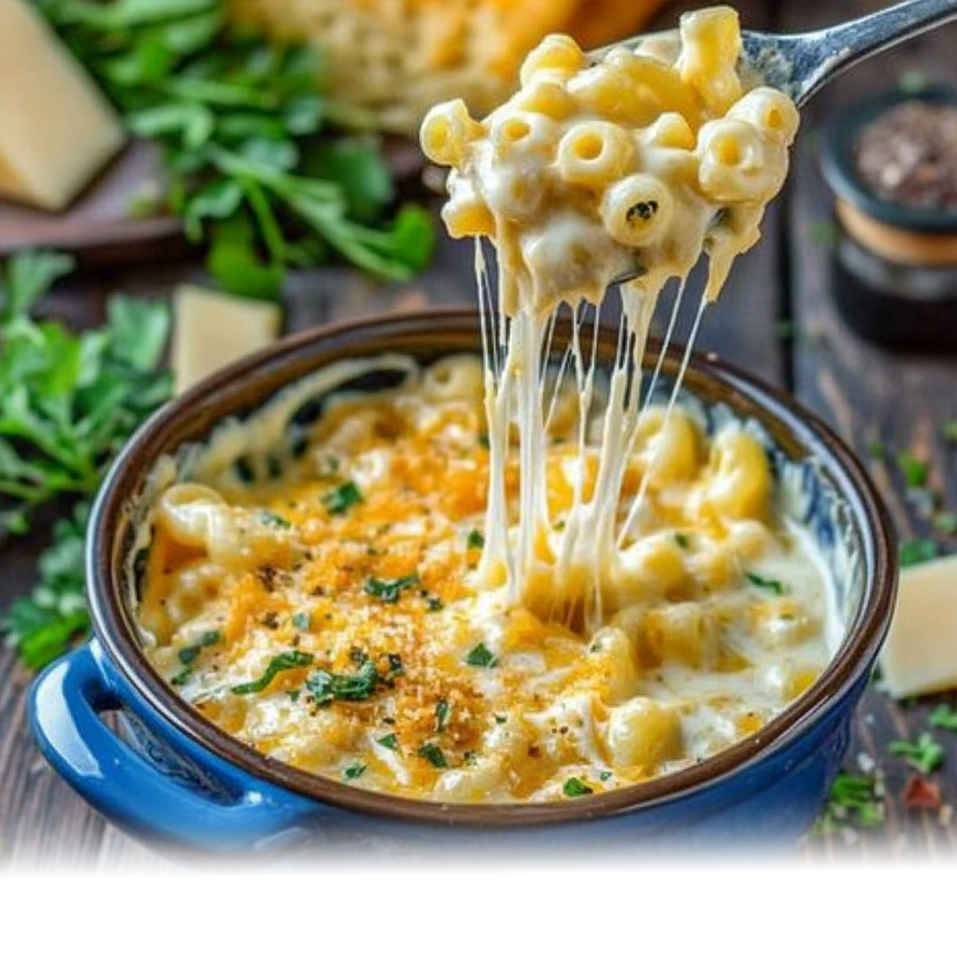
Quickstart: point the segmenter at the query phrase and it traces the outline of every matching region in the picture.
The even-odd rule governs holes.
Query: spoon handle
[[[751,69],[761,76],[766,84],[781,89],[792,97],[798,106],[802,105],[824,84],[862,60],[950,20],[957,20],[957,0],[908,0],[890,7],[835,26],[803,34],[773,37],[766,34],[751,33],[744,36],[745,57]]]

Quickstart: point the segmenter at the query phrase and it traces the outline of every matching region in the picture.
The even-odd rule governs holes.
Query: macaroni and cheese
[[[138,614],[151,660],[180,693],[221,727],[274,758],[354,784],[411,797],[470,802],[565,799],[614,788],[688,766],[756,731],[813,681],[826,661],[838,624],[825,575],[805,534],[783,516],[765,449],[752,429],[731,419],[712,433],[673,393],[662,404],[648,402],[658,378],[642,383],[643,354],[655,303],[667,280],[684,279],[704,252],[711,262],[706,297],[716,296],[735,257],[757,240],[761,212],[782,184],[798,116],[790,100],[770,88],[744,89],[735,69],[741,42],[736,15],[723,6],[685,16],[678,35],[655,38],[636,50],[614,49],[595,65],[569,37],[550,36],[526,58],[516,95],[480,122],[459,101],[434,107],[422,126],[422,144],[434,161],[453,166],[444,217],[452,236],[490,237],[498,256],[498,299],[492,300],[481,238],[476,247],[484,351],[481,359],[453,355],[423,369],[403,357],[333,366],[282,395],[246,426],[224,425],[207,447],[162,479],[144,530],[148,553]],[[617,353],[608,364],[592,346],[606,288],[623,277]],[[371,377],[389,387],[369,395],[344,386]],[[560,313],[572,328],[564,350],[553,348]]]
[[[250,421],[224,424],[206,445],[156,470],[152,509],[142,528],[138,616],[149,659],[180,694],[215,723],[252,747],[292,765],[364,787],[410,797],[465,802],[561,800],[626,785],[698,762],[758,729],[814,680],[827,658],[829,633],[837,624],[825,575],[803,530],[777,516],[777,494],[758,434],[731,418],[710,438],[694,408],[650,409],[622,481],[631,495],[648,475],[646,531],[632,554],[629,580],[606,595],[600,627],[566,617],[556,607],[513,604],[506,588],[488,589],[481,576],[489,468],[481,360],[462,354],[423,368],[402,357],[333,366],[282,394]],[[567,383],[558,394],[544,449],[550,521],[558,535],[581,494],[592,491],[598,473],[593,441],[602,431],[599,417],[585,429],[591,451],[582,473],[578,453],[577,390]],[[503,476],[512,530],[520,518],[521,464],[513,455]],[[336,399],[316,400],[335,387],[371,376],[398,384],[371,395],[343,389]],[[321,404],[321,417],[302,425]],[[594,391],[605,392],[599,371]]]

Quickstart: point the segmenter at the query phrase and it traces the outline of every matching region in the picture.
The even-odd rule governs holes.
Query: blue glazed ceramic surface
[[[139,837],[195,848],[249,850],[280,846],[356,852],[471,850],[495,854],[504,849],[634,855],[669,850],[789,848],[802,836],[819,813],[846,748],[853,709],[862,694],[887,629],[895,596],[896,556],[883,509],[864,470],[833,435],[786,396],[723,364],[702,360],[692,363],[685,389],[708,417],[730,414],[754,422],[779,477],[784,507],[811,530],[820,544],[848,622],[847,634],[821,678],[781,715],[756,734],[695,767],[642,784],[576,800],[544,805],[443,805],[371,793],[279,764],[230,737],[187,706],[151,669],[138,644],[123,574],[132,538],[130,520],[146,472],[157,457],[203,437],[224,415],[249,412],[277,389],[324,363],[383,350],[404,350],[424,360],[476,345],[477,325],[474,314],[449,311],[378,319],[295,337],[210,379],[153,417],[120,455],[99,496],[91,523],[87,564],[91,607],[96,633],[89,644],[50,666],[33,684],[29,705],[31,725],[41,751],[64,778],[102,814]],[[121,719],[108,726],[100,716],[113,711]]]

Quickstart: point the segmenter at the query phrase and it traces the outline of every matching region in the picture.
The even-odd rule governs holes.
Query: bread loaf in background
[[[279,39],[308,41],[323,53],[325,86],[336,99],[372,112],[383,129],[412,136],[425,112],[438,101],[461,96],[474,112],[486,113],[513,90],[523,57],[546,33],[570,32],[585,49],[610,43],[639,31],[666,0],[229,0],[232,19],[239,24],[254,26]]]

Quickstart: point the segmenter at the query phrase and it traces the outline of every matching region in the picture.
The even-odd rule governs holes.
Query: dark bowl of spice
[[[825,129],[822,160],[825,177],[834,195],[838,237],[833,263],[835,296],[847,323],[866,338],[897,348],[957,348],[957,88],[931,86],[917,90],[893,90],[835,115]]]

